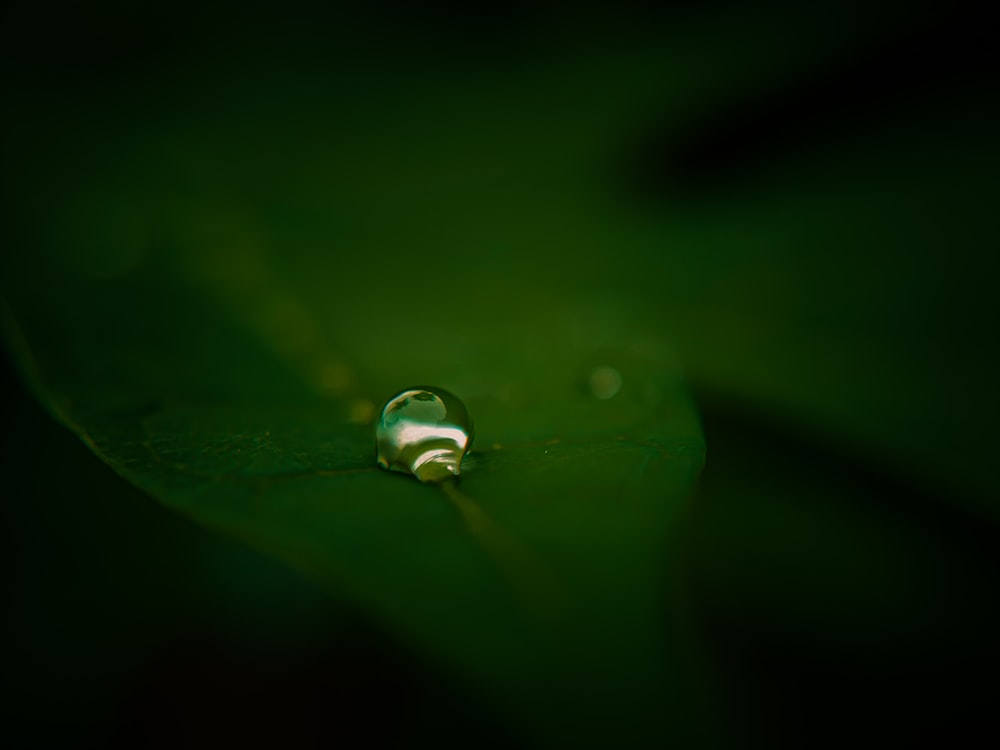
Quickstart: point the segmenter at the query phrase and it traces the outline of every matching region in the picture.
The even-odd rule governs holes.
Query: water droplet
[[[353,400],[350,405],[349,412],[349,420],[356,424],[370,424],[374,416],[375,406],[371,401],[362,398]]]
[[[589,385],[592,395],[601,400],[607,400],[612,398],[618,393],[622,385],[622,377],[618,370],[609,366],[601,366],[594,369],[591,373],[589,379]]]
[[[459,475],[462,460],[472,440],[473,432],[472,424],[464,404],[453,394],[438,388],[418,387],[403,391],[392,398],[382,408],[376,430],[376,455],[379,466],[384,469],[410,474],[423,482],[438,482]]]
[[[352,373],[350,367],[334,358],[325,358],[316,363],[314,367],[314,380],[322,389],[333,394],[342,393],[348,389],[352,382]]]

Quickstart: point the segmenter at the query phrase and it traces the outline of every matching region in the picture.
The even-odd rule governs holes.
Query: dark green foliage
[[[12,356],[41,401],[120,475],[168,507],[292,565],[425,658],[518,733],[548,744],[717,740],[701,636],[692,628],[691,597],[718,618],[780,620],[796,638],[879,652],[890,630],[937,649],[955,635],[924,608],[972,611],[982,581],[953,603],[945,592],[972,563],[955,563],[920,603],[927,541],[877,504],[884,493],[802,456],[788,460],[756,439],[778,425],[859,467],[873,466],[952,512],[996,522],[996,358],[982,354],[995,329],[992,264],[979,253],[993,221],[985,208],[996,120],[971,90],[913,87],[870,117],[877,96],[850,96],[873,49],[918,50],[926,24],[874,18],[860,29],[849,14],[781,21],[732,11],[702,20],[695,13],[654,33],[587,31],[516,55],[494,49],[451,66],[439,57],[362,51],[344,30],[334,44],[312,38],[261,69],[252,44],[224,64],[204,52],[182,65],[145,71],[141,98],[127,74],[92,77],[67,87],[26,79],[10,94],[24,115],[7,127],[8,252],[3,259],[5,322]],[[476,424],[476,439],[459,484],[433,487],[375,468],[372,421],[385,398],[416,383],[444,387],[463,398]],[[710,436],[705,505],[689,516],[706,451],[689,383],[716,417],[747,409],[760,429],[723,431],[716,465]],[[609,392],[592,381],[608,368],[622,378]],[[274,597],[248,577],[249,599]],[[727,119],[746,125],[740,142]]]

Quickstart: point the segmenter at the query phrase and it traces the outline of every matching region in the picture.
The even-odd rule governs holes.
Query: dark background
[[[283,567],[168,513],[101,464],[76,437],[45,414],[6,358],[2,370],[5,434],[2,464],[4,595],[2,650],[4,732],[17,746],[132,747],[407,745],[436,743],[510,746],[517,735],[375,626]],[[718,699],[722,744],[735,747],[903,746],[997,741],[995,676],[1000,665],[999,530],[995,520],[956,496],[987,493],[923,479],[920,469],[878,462],[865,451],[792,415],[776,416],[761,403],[694,382],[711,456],[686,534],[685,581]],[[605,26],[639,34],[707,9],[701,4],[636,5],[590,13],[555,3],[479,8],[378,3],[366,9],[173,5],[138,11],[102,3],[76,6],[5,8],[5,83],[46,97],[75,96],[89,87],[132,86],[141,97],[144,82],[200,60],[235,65],[293,47],[322,50],[325,26],[356,23],[359,45],[410,50],[457,65],[467,58],[504,65],[519,49],[578,34],[590,40]],[[834,141],[863,143],[866,130],[954,97],[996,117],[989,103],[995,68],[987,24],[959,4],[857,10],[879,41],[843,63],[742,101],[732,101],[684,125],[681,148],[652,132],[612,176],[638,202],[672,201],[695,210],[749,182],[760,165]],[[761,7],[763,25],[797,14],[823,14],[825,5],[804,9],[778,4]],[[982,236],[982,263],[967,272],[992,276],[996,237]],[[974,331],[995,329],[992,303],[978,300]],[[993,431],[997,415],[987,401],[969,420]],[[994,361],[995,341],[978,341],[984,368]],[[989,189],[994,176],[972,175]],[[962,445],[963,435],[934,437]],[[29,114],[8,110],[9,121]]]

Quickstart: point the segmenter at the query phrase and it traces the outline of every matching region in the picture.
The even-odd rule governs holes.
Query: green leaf
[[[45,401],[120,473],[171,506],[289,559],[372,611],[547,737],[589,737],[685,726],[691,705],[683,611],[664,599],[678,517],[702,464],[704,444],[669,341],[677,341],[696,382],[793,414],[899,462],[952,483],[988,487],[989,435],[966,451],[942,451],[926,435],[969,428],[968,406],[991,395],[993,377],[972,373],[959,410],[938,402],[923,415],[910,409],[914,398],[963,383],[945,358],[926,369],[924,339],[907,328],[910,311],[946,265],[908,269],[908,285],[895,285],[903,251],[876,253],[914,205],[884,199],[884,182],[859,198],[863,171],[831,184],[823,173],[779,175],[748,196],[636,210],[605,179],[657,116],[672,127],[728,98],[752,97],[827,54],[803,43],[776,48],[785,27],[704,35],[705,27],[677,28],[671,45],[622,45],[560,62],[447,75],[404,59],[356,61],[349,53],[267,72],[196,68],[188,80],[158,80],[154,100],[137,106],[130,88],[105,87],[37,103],[12,142],[29,145],[6,159],[17,179],[14,238],[22,251],[4,260],[15,349]],[[375,470],[370,421],[382,400],[415,383],[441,386],[463,396],[477,424],[477,442],[458,492],[429,487]],[[602,366],[622,374],[622,391],[607,401],[595,397],[588,380]],[[963,314],[933,328],[940,344]],[[930,179],[916,192],[920,209],[931,203]],[[932,221],[907,226],[915,241]]]
[[[106,118],[114,104],[84,105],[73,142],[30,155],[24,181],[40,180],[19,201],[24,251],[10,258],[11,341],[44,402],[121,475],[178,511],[292,562],[373,616],[495,705],[528,735],[551,741],[649,740],[696,730],[700,702],[675,571],[675,534],[705,457],[700,428],[676,361],[645,301],[600,281],[615,252],[612,230],[585,219],[589,199],[573,186],[577,161],[597,136],[583,128],[568,140],[559,122],[524,135],[525,122],[503,122],[505,103],[469,89],[442,94],[426,86],[439,101],[397,101],[409,124],[398,133],[366,109],[291,101],[281,115],[246,123],[229,108],[220,121],[184,110]],[[415,383],[444,387],[463,398],[476,424],[476,440],[458,486],[432,487],[375,468],[372,419],[383,400]],[[590,382],[611,367],[622,379],[617,393]],[[49,184],[46,163],[62,176]],[[442,124],[457,136],[441,139]]]
[[[267,350],[271,329],[238,330],[166,268],[148,268],[111,282],[68,280],[60,290],[61,306],[41,308],[22,318],[32,372],[57,414],[121,474],[171,506],[209,525],[240,536],[310,571],[478,684],[481,691],[547,731],[567,732],[581,704],[611,725],[627,719],[648,729],[664,699],[672,654],[661,655],[662,544],[674,525],[704,459],[697,421],[672,367],[628,326],[610,332],[618,345],[592,349],[572,335],[583,314],[563,302],[531,308],[524,302],[491,318],[451,317],[435,328],[438,305],[396,294],[404,308],[418,311],[414,336],[389,337],[388,351],[353,343],[352,355],[379,373],[362,378],[346,357],[315,342],[285,358]],[[371,420],[375,401],[414,380],[439,384],[464,395],[477,423],[477,441],[458,490],[445,491],[375,469]],[[607,401],[593,397],[585,383],[591,360],[618,368],[624,384],[619,394]],[[355,279],[355,305],[383,293],[382,278]],[[297,357],[325,363],[319,382]],[[351,383],[329,393],[331,371]],[[472,303],[457,291],[441,305]],[[418,326],[420,316],[431,318],[429,331]]]
[[[991,468],[1000,442],[988,416],[1000,410],[995,384],[1000,376],[1000,361],[988,351],[997,312],[992,289],[996,261],[980,248],[995,233],[982,196],[988,193],[985,164],[997,158],[989,145],[996,119],[981,118],[966,101],[935,117],[905,111],[865,131],[794,151],[710,201],[694,201],[668,212],[644,213],[649,232],[673,233],[677,247],[657,288],[666,300],[663,323],[683,355],[689,378],[712,397],[819,434],[898,473],[947,490],[959,502],[996,518],[997,473]]]

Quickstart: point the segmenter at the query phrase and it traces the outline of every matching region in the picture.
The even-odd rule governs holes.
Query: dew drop
[[[593,396],[601,400],[607,400],[613,398],[620,390],[623,382],[622,377],[618,370],[609,366],[601,366],[594,369],[591,373],[589,379],[589,384],[590,390]]]
[[[390,399],[381,410],[376,430],[376,454],[378,465],[383,469],[410,474],[422,482],[438,482],[459,475],[462,460],[472,441],[473,433],[472,423],[464,405],[456,396],[442,389],[426,387],[418,387],[403,391]]]
[[[375,406],[371,401],[362,398],[353,400],[350,405],[349,410],[349,420],[356,424],[370,424],[374,416]]]

